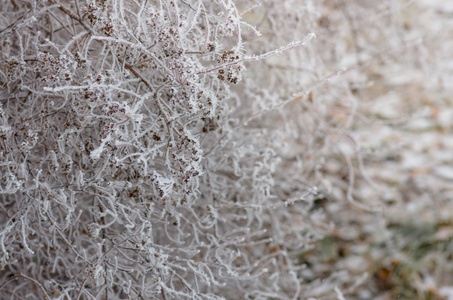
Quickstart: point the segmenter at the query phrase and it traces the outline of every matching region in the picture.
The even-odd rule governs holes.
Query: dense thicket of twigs
[[[181,1],[5,1],[2,5],[2,84],[2,163],[1,259],[3,280],[2,295],[42,298],[44,294],[61,298],[204,298],[209,299],[244,296],[286,297],[300,292],[294,259],[289,257],[287,247],[302,248],[306,243],[306,235],[313,235],[303,220],[295,228],[292,218],[307,210],[302,206],[289,212],[284,202],[293,194],[310,194],[307,188],[292,187],[284,197],[273,192],[273,174],[277,164],[274,141],[261,128],[240,130],[246,116],[253,112],[244,96],[230,90],[230,85],[239,83],[245,70],[244,62],[264,58],[247,54],[240,31],[246,26],[232,1],[199,1],[191,4]],[[310,36],[276,50],[275,54],[303,44],[314,36]]]
[[[406,246],[384,240],[404,221],[429,207],[425,197],[435,197],[440,211],[448,205],[450,168],[438,168],[442,161],[425,170],[413,156],[415,146],[394,145],[400,132],[415,134],[418,127],[409,122],[420,104],[408,105],[403,99],[423,95],[442,97],[448,78],[440,63],[450,48],[437,48],[439,54],[427,57],[426,48],[438,46],[429,26],[423,29],[416,16],[425,8],[424,18],[432,24],[443,16],[443,7],[422,7],[402,1],[318,1],[142,0],[0,0],[0,294],[2,299],[294,299],[344,297],[370,298],[398,285],[389,279],[396,266],[404,265],[400,256],[386,261],[387,253],[404,253]],[[434,212],[424,219],[437,229],[448,216],[433,218]],[[426,186],[416,174],[427,174],[432,186]],[[438,81],[427,79],[426,74],[435,74]],[[411,286],[413,294],[424,293]],[[443,125],[449,131],[452,122]],[[410,201],[412,213],[406,213]]]

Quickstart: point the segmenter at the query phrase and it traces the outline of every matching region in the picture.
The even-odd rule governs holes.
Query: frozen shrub
[[[443,63],[452,53],[447,29],[437,34],[438,28],[450,28],[440,4],[392,0],[281,1],[179,0],[13,0],[0,3],[0,299],[373,299],[394,288],[398,271],[406,267],[409,248],[423,268],[400,280],[410,287],[403,295],[409,299],[423,294],[422,285],[413,288],[409,282],[429,281],[429,274],[442,274],[442,262],[452,260],[446,256],[433,256],[452,245],[436,239],[438,246],[422,264],[424,245],[432,243],[437,229],[450,223],[451,171],[448,164],[451,142],[444,134],[452,127],[446,99],[451,95],[451,65]],[[430,132],[419,139],[419,130],[438,117],[437,141]],[[435,142],[443,148],[437,152],[414,143],[421,140],[428,145]],[[427,229],[415,221],[404,224],[411,216],[430,224]],[[420,167],[420,157],[432,163]]]
[[[275,175],[283,172],[277,149],[282,137],[279,132],[266,129],[252,116],[260,99],[252,95],[259,84],[247,73],[245,64],[306,44],[314,35],[302,31],[296,42],[287,41],[272,51],[248,48],[243,30],[255,36],[258,32],[243,20],[240,10],[233,1],[58,1],[19,1],[2,1],[0,70],[1,98],[1,158],[0,263],[1,293],[7,297],[71,299],[140,299],[295,298],[301,293],[299,273],[303,266],[291,252],[306,249],[323,234],[323,216],[311,210],[316,192],[307,184],[276,184]]]

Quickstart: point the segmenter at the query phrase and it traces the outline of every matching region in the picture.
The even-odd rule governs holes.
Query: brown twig
[[[69,10],[60,4],[58,8],[70,17],[78,22],[88,31],[92,34],[94,34],[93,30],[87,25],[85,23],[80,17],[74,14]],[[54,0],[49,0],[50,3],[55,4],[59,4]]]
[[[32,278],[22,274],[17,274],[6,281],[0,286],[0,290],[8,284],[8,283],[13,281],[19,278],[23,278],[28,280],[32,282],[38,286],[41,290],[43,294],[44,294],[46,299],[51,300],[50,296],[48,295],[44,289],[44,288],[39,282]]]

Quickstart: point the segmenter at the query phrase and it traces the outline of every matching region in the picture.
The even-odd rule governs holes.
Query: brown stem
[[[51,299],[44,289],[42,285],[39,282],[32,278],[22,274],[18,274],[6,281],[0,286],[0,290],[4,287],[10,282],[14,281],[15,279],[22,278],[26,279],[32,282],[38,286],[41,290],[43,294],[44,294],[46,299],[51,300]]]
[[[61,5],[58,8],[70,17],[78,22],[88,31],[92,34],[94,33],[92,29],[87,25],[85,23],[80,17],[74,14],[70,11]],[[49,0],[49,2],[53,4],[57,4],[55,0]]]

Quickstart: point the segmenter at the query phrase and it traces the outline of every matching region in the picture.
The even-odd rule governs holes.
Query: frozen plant
[[[298,254],[308,249],[327,229],[323,216],[314,206],[316,191],[312,186],[296,179],[281,180],[287,170],[281,155],[285,150],[285,127],[271,128],[263,125],[262,112],[278,108],[280,104],[270,94],[262,101],[254,91],[260,84],[260,77],[246,72],[246,65],[306,44],[315,36],[308,31],[299,33],[298,41],[261,52],[249,45],[259,32],[242,17],[255,8],[228,0],[131,0],[45,1],[15,0],[0,2],[0,104],[0,225],[0,291],[4,298],[51,299],[294,299],[302,295],[300,274],[306,266],[298,258]]]

